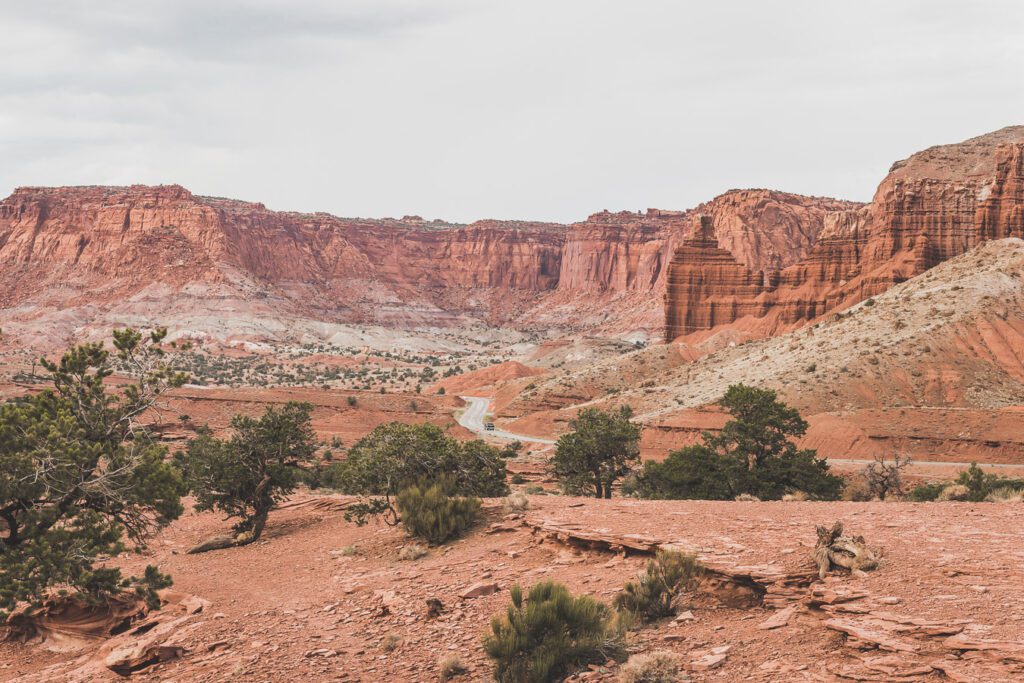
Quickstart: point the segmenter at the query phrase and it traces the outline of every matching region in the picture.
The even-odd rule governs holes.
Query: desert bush
[[[311,479],[315,480],[316,488],[322,488],[334,490],[340,490],[343,484],[343,479],[345,468],[343,461],[333,460],[332,454],[332,461],[321,463],[312,470],[309,474],[303,475],[305,482],[310,488],[314,488],[310,482]]]
[[[410,543],[401,547],[398,553],[398,558],[403,561],[415,561],[427,555],[429,551],[428,551],[427,547],[419,543]]]
[[[341,548],[338,554],[343,557],[351,557],[356,556],[360,554],[358,547],[354,545],[348,545]]]
[[[358,404],[358,400],[356,396],[351,395],[346,398],[347,405],[350,407],[354,407]]]
[[[810,500],[811,498],[806,492],[797,490],[782,496],[780,500],[784,502],[804,502]]]
[[[593,663],[603,663],[609,659],[625,659],[625,628],[608,606],[587,596],[573,596],[562,584],[548,581],[533,585],[525,599],[519,585],[511,589],[511,604],[504,614],[493,617],[491,624],[491,634],[484,638],[484,651],[495,663],[495,679],[500,683],[551,683],[559,681],[572,672]]]
[[[744,493],[736,496],[734,500],[737,502],[760,502],[760,499],[750,494]]]
[[[528,485],[524,490],[525,494],[532,495],[547,494],[546,490],[540,485]]]
[[[506,468],[502,451],[479,440],[461,442],[445,434],[440,427],[426,423],[410,425],[394,422],[379,426],[370,434],[353,445],[332,476],[331,482],[344,493],[363,496],[364,500],[350,506],[346,518],[361,525],[372,515],[382,515],[387,523],[394,525],[400,521],[400,515],[392,501],[399,491],[426,481],[432,481],[443,475],[452,477],[450,495],[493,497],[507,495]]]
[[[627,663],[621,667],[620,674],[618,679],[619,683],[674,683],[680,679],[680,670],[678,658],[672,652],[661,650],[632,656]]]
[[[505,506],[509,511],[516,512],[522,512],[529,508],[530,502],[528,496],[520,492],[515,492],[505,498]]]
[[[908,495],[909,499],[916,502],[936,501],[1001,502],[1011,502],[1015,500],[1017,491],[1024,493],[1024,480],[1004,477],[991,473],[984,472],[975,462],[969,468],[960,472],[956,480],[949,482],[932,482],[915,486]]]
[[[522,474],[516,473],[511,476],[510,482],[515,485],[520,485],[525,484],[527,480],[525,478]]]
[[[843,501],[862,502],[871,501],[874,497],[865,477],[861,475],[849,477],[845,482],[842,491],[841,497]]]
[[[438,664],[439,677],[441,681],[447,681],[464,674],[468,672],[468,670],[457,656],[453,655],[447,655],[439,659]]]
[[[930,482],[918,485],[911,489],[907,496],[909,500],[915,502],[929,502],[937,500],[942,491],[947,484],[940,482]]]
[[[694,555],[672,550],[660,550],[654,559],[648,562],[645,572],[638,576],[636,582],[628,582],[622,591],[615,596],[614,605],[617,609],[624,610],[648,623],[675,613],[675,602],[680,593],[692,587],[702,572],[702,566]]]
[[[704,432],[701,442],[673,452],[662,462],[647,461],[636,477],[635,493],[644,498],[734,500],[739,494],[750,494],[762,500],[778,500],[799,490],[813,499],[836,500],[842,487],[843,479],[829,473],[829,465],[812,450],[797,448],[793,440],[806,434],[807,424],[796,410],[778,400],[775,392],[738,384],[730,387],[718,404],[730,412],[732,417],[718,434]]]
[[[477,498],[451,495],[449,492],[455,488],[452,478],[444,477],[432,483],[421,485],[414,485],[402,490],[396,498],[396,505],[401,517],[401,523],[412,536],[425,540],[432,545],[439,545],[462,534],[475,523],[481,509],[481,500]]]
[[[631,466],[639,462],[639,452],[640,426],[631,422],[632,412],[628,406],[622,406],[616,411],[604,411],[593,408],[583,409],[569,424],[570,432],[559,438],[551,465],[552,470],[566,493],[592,495],[599,498],[610,498],[614,482],[631,472]]]
[[[955,483],[966,487],[968,491],[965,501],[977,502],[984,501],[997,488],[1024,488],[1024,480],[1003,477],[992,473],[985,473],[976,463],[972,463],[968,469],[960,472]]]
[[[935,500],[943,502],[952,501],[966,501],[970,499],[971,495],[971,491],[966,485],[958,484],[949,484],[943,488]]]

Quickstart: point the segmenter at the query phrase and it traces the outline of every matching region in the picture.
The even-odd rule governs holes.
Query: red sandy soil
[[[443,387],[448,394],[463,395],[474,395],[482,390],[486,392],[492,390],[496,384],[524,378],[546,375],[547,371],[541,368],[531,367],[516,361],[508,361],[502,363],[472,371],[441,380],[434,385],[433,390]]]
[[[689,681],[751,681],[948,680],[950,670],[962,680],[1005,681],[1024,674],[1019,661],[997,664],[987,655],[956,649],[939,637],[922,634],[962,620],[959,639],[1013,642],[1024,639],[1024,603],[1020,602],[1023,504],[991,504],[650,502],[533,496],[525,519],[560,523],[606,534],[643,534],[694,549],[709,563],[732,566],[759,565],[783,572],[808,570],[816,525],[842,519],[850,533],[862,534],[883,559],[880,569],[861,576],[837,575],[816,586],[837,596],[862,591],[860,599],[829,607],[831,614],[808,606],[807,593],[794,600],[795,613],[786,626],[766,631],[757,626],[776,613],[763,607],[726,607],[708,593],[697,594],[688,604],[696,619],[677,623],[667,620],[632,634],[633,652],[668,649],[688,668],[711,648],[730,646],[725,660],[712,671],[688,670]],[[408,540],[402,529],[373,524],[360,528],[345,522],[340,510],[314,506],[300,495],[298,504],[274,513],[264,539],[249,547],[198,555],[183,554],[191,544],[226,527],[217,514],[189,514],[159,535],[143,555],[125,555],[116,561],[134,572],[154,561],[174,576],[176,588],[212,602],[180,640],[189,649],[184,657],[132,676],[139,681],[436,681],[438,657],[455,653],[469,669],[464,681],[488,681],[491,668],[479,645],[491,616],[506,606],[510,586],[551,578],[606,601],[643,566],[645,558],[573,549],[510,520],[511,530],[487,534],[486,527],[417,561],[399,561],[396,553]],[[43,669],[73,659],[34,646],[0,645],[0,680],[62,681],[61,669]],[[928,621],[931,626],[906,625],[885,631],[899,651],[859,650],[862,642],[825,626],[829,619],[876,631],[904,616]],[[458,595],[480,581],[497,583],[497,594],[463,601]],[[426,598],[439,598],[446,606],[440,618],[426,617]],[[616,666],[586,674],[586,680],[615,680]],[[505,513],[499,500],[487,503],[488,521],[499,521]],[[391,652],[382,647],[388,635],[402,639]],[[359,550],[352,558],[336,552],[351,544]],[[899,678],[891,672],[913,670],[919,674]],[[1001,642],[999,654],[1015,646]]]
[[[232,416],[238,413],[256,415],[263,412],[267,405],[296,401],[313,403],[313,426],[320,438],[327,441],[336,435],[347,446],[372,431],[376,426],[390,422],[429,422],[443,427],[455,436],[469,439],[473,434],[456,423],[452,414],[464,404],[458,397],[429,395],[327,390],[300,388],[257,389],[253,388],[183,388],[171,392],[165,401],[166,407],[161,413],[162,421],[181,428],[176,416],[187,413],[193,425],[209,424],[215,432],[226,429]],[[348,396],[356,397],[356,406],[349,405]],[[190,430],[182,430],[185,437]]]
[[[237,414],[259,415],[269,406],[293,401],[306,402],[313,404],[313,425],[320,439],[329,440],[337,435],[347,447],[379,425],[394,421],[409,423],[428,422],[441,426],[454,436],[468,439],[474,436],[455,421],[454,412],[465,404],[456,396],[443,396],[409,393],[387,393],[307,388],[217,388],[184,387],[168,393],[161,402],[159,410],[153,411],[150,417],[156,430],[166,440],[177,441],[193,437],[196,426],[209,425],[217,434],[226,430],[232,417]],[[0,399],[23,395],[44,385],[30,386],[0,382]],[[350,396],[355,397],[357,403],[353,406],[347,402]],[[178,418],[186,414],[190,419],[184,423]]]

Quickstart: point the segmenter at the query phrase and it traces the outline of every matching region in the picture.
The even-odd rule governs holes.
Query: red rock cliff
[[[214,316],[228,309],[239,319],[257,310],[320,321],[398,324],[451,324],[470,318],[500,324],[660,329],[666,262],[680,240],[694,231],[694,212],[649,210],[645,213],[600,213],[572,226],[509,221],[482,221],[465,226],[418,219],[346,219],[329,215],[274,212],[260,204],[197,196],[178,186],[21,188],[0,204],[0,306],[24,311],[54,324],[85,320],[98,308],[122,316],[161,316],[174,307],[186,313]],[[758,190],[729,192],[700,208],[712,217],[713,230],[729,252],[768,269],[799,261],[813,245],[828,212],[851,204]]]
[[[704,258],[715,259],[721,269],[727,268],[711,244],[676,250],[668,266],[668,285],[665,299],[666,339],[670,339],[727,325],[761,336],[784,330],[881,292],[987,240],[1024,234],[1024,127],[1012,127],[958,144],[930,148],[894,165],[869,206],[827,214],[816,244],[802,260],[764,278],[762,287],[751,289],[747,283],[764,267],[739,257],[730,265],[731,282],[693,275],[702,270]],[[748,279],[737,275],[736,268],[749,271]]]

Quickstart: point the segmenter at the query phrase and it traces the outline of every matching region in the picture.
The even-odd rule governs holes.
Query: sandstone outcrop
[[[961,143],[930,148],[895,164],[879,187],[871,205],[828,214],[813,249],[797,263],[757,276],[764,267],[763,260],[745,259],[730,249],[736,261],[730,262],[711,240],[683,243],[668,264],[665,337],[669,340],[729,324],[754,336],[771,335],[873,296],[985,241],[1024,235],[1024,126],[1011,127]],[[724,278],[703,277],[706,261],[712,261]]]

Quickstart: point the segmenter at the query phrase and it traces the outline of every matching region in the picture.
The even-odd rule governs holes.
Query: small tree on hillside
[[[779,401],[774,391],[740,385],[732,385],[718,404],[730,411],[732,417],[718,434],[704,432],[701,443],[672,452],[662,463],[648,462],[637,478],[636,489],[640,496],[654,498],[685,498],[729,500],[743,494],[753,495],[763,500],[779,499],[785,494],[800,491],[820,499],[835,499],[842,488],[842,478],[829,474],[828,462],[818,458],[813,450],[797,448],[793,440],[806,433],[807,425],[796,410]]]
[[[891,462],[887,461],[883,456],[878,456],[864,468],[862,473],[869,495],[873,498],[884,500],[890,495],[900,496],[904,495],[903,471],[911,464],[911,457],[906,455],[896,454]]]
[[[480,440],[462,443],[444,433],[441,428],[428,423],[408,424],[394,422],[379,426],[350,449],[345,460],[332,466],[331,481],[338,489],[347,494],[365,496],[363,501],[350,507],[345,517],[359,524],[365,523],[370,516],[381,515],[388,524],[397,524],[401,519],[393,500],[400,491],[424,481],[432,481],[443,475],[450,478],[449,495],[492,497],[508,495],[504,453]]]
[[[618,410],[608,411],[592,408],[582,410],[569,424],[571,431],[559,438],[551,467],[566,493],[577,494],[592,490],[594,496],[600,498],[610,498],[614,482],[631,472],[631,466],[639,462],[639,443],[641,428],[631,421],[632,411],[628,406],[622,406]]]
[[[155,528],[177,518],[183,510],[179,501],[185,490],[179,473],[165,461],[166,449],[153,441],[140,417],[158,404],[160,394],[185,382],[187,377],[168,368],[159,349],[167,330],[154,330],[147,338],[133,329],[114,331],[114,355],[97,342],[68,349],[59,362],[41,361],[54,388],[0,406],[0,616],[22,600],[37,606],[52,588],[67,591],[98,601],[132,586],[155,606],[155,589],[169,585],[169,579],[150,567],[142,579],[122,579],[119,569],[94,567],[97,557],[117,554],[125,548],[124,539],[141,544]],[[111,394],[105,380],[112,374],[115,363],[136,378]]]
[[[207,431],[189,442],[183,462],[188,481],[196,497],[196,509],[200,511],[217,509],[238,520],[231,535],[213,538],[195,547],[189,552],[198,552],[243,545],[256,541],[261,535],[270,513],[282,499],[294,491],[304,467],[310,464],[318,446],[311,424],[312,406],[307,403],[289,402],[279,409],[270,405],[259,419],[237,414],[231,421],[232,437],[226,440],[215,438]]]

